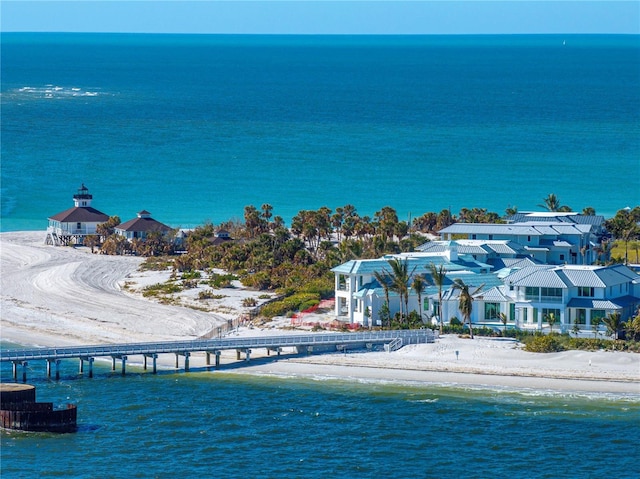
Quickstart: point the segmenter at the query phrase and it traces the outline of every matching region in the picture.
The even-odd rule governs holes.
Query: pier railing
[[[363,343],[370,344],[382,344],[401,339],[403,345],[432,342],[436,339],[434,333],[430,328],[420,330],[399,330],[372,332],[294,334],[287,335],[233,338],[203,339],[180,341],[141,343],[110,344],[67,347],[41,348],[6,350],[0,351],[0,362],[11,362],[37,360],[48,360],[91,357],[110,357],[134,355],[150,355],[155,354],[218,351],[231,349],[244,350],[254,348],[265,348],[272,349],[284,347],[293,347],[343,345]]]

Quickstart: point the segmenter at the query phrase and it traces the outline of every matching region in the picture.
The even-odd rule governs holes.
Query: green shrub
[[[217,289],[224,288],[231,288],[232,286],[231,281],[238,279],[235,275],[231,274],[226,274],[222,275],[214,273],[210,277],[208,284],[210,286]]]
[[[458,318],[454,316],[455,317],[451,317],[449,323],[450,326],[462,326],[462,323]]]
[[[257,305],[257,301],[256,299],[251,297],[247,297],[242,300],[242,306],[247,307],[254,307]]]
[[[205,290],[198,293],[198,299],[202,300],[213,299],[222,299],[228,296],[220,294],[214,294],[212,290]]]
[[[165,283],[158,283],[145,287],[143,291],[143,296],[146,297],[158,296],[162,294],[171,294],[176,293],[182,291],[183,287],[178,284],[170,282]]]
[[[307,305],[310,307],[316,304],[321,300],[318,294],[306,293],[299,293],[284,298],[284,299],[266,304],[260,311],[261,315],[270,318],[277,316],[281,316],[288,312],[299,311],[303,310],[302,306]]]
[[[198,271],[186,271],[182,273],[181,279],[186,280],[190,280],[197,279],[201,278],[201,273]]]
[[[535,335],[527,340],[525,343],[525,351],[534,352],[546,353],[563,351],[565,349],[560,338],[554,335]]]

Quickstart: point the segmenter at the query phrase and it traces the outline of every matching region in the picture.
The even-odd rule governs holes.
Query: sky
[[[136,1],[118,0],[98,1],[76,0],[67,1],[47,0],[1,0],[0,5],[0,29],[4,32],[91,32],[144,33],[289,34],[468,34],[595,33],[640,34],[640,0],[567,0],[563,1],[493,0],[429,0],[291,0],[287,1],[265,0],[187,0],[183,1],[143,0]]]

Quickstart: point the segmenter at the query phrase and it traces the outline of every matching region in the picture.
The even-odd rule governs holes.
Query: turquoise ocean
[[[46,228],[46,217],[70,207],[72,195],[82,182],[90,188],[96,208],[126,220],[143,208],[171,226],[188,226],[242,217],[244,205],[268,203],[287,221],[300,210],[354,204],[363,216],[390,204],[404,218],[446,208],[483,207],[501,213],[508,206],[534,210],[550,192],[578,211],[588,205],[608,217],[621,208],[640,204],[640,39],[636,36],[421,36],[379,37],[2,34],[1,231]],[[640,398],[636,396],[454,387],[446,385],[317,378],[248,377],[228,371],[148,374],[131,366],[125,378],[100,363],[93,380],[77,376],[77,362],[63,361],[61,382],[46,380],[43,364],[29,364],[29,382],[37,386],[39,401],[76,402],[79,407],[79,432],[66,435],[1,432],[0,471],[3,478],[60,477],[88,478],[209,477],[321,478],[329,477],[486,478],[633,478],[639,474]],[[1,381],[12,381],[10,367],[1,366]]]
[[[287,222],[300,210],[354,204],[361,215],[371,215],[384,206],[394,206],[402,220],[430,211],[482,207],[502,214],[509,205],[522,211],[535,209],[549,193],[557,194],[562,203],[580,211],[589,205],[608,218],[622,207],[640,205],[640,36],[293,36],[54,34],[3,33],[1,62],[2,152],[1,230],[45,229],[47,217],[72,206],[72,196],[82,182],[93,192],[95,208],[126,221],[144,208],[165,224],[184,227],[242,217],[245,205],[269,203]]]

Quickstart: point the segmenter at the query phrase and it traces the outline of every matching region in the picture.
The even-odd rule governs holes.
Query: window
[[[582,286],[578,287],[578,296],[583,297],[593,297],[594,295],[594,288],[592,287],[591,287]]]
[[[565,256],[564,254],[560,254],[560,261],[564,261],[565,260]]]
[[[429,309],[429,302],[428,298],[425,298],[423,301],[423,309],[424,311],[428,311]]]
[[[586,310],[584,309],[577,309],[576,311],[575,322],[580,325],[582,325],[586,324]]]
[[[541,287],[541,300],[548,302],[561,302],[563,293],[562,288]]]
[[[591,324],[593,324],[597,322],[601,322],[601,321],[606,315],[606,314],[605,310],[600,310],[594,309],[592,310],[591,311]]]
[[[80,230],[82,228],[82,224],[79,222],[78,221],[76,229]]]
[[[537,287],[526,287],[525,290],[525,299],[528,300],[533,300],[537,301],[539,298],[539,288]]]
[[[555,322],[558,323],[560,320],[560,316],[561,314],[560,309],[547,308],[543,308],[542,311],[543,317],[543,321],[548,322],[548,319],[551,314],[555,318]]]
[[[484,306],[484,319],[487,320],[496,320],[498,319],[498,315],[500,312],[500,307],[499,303],[485,303]]]
[[[515,321],[515,304],[513,303],[512,302],[509,306],[509,320],[511,321]]]

